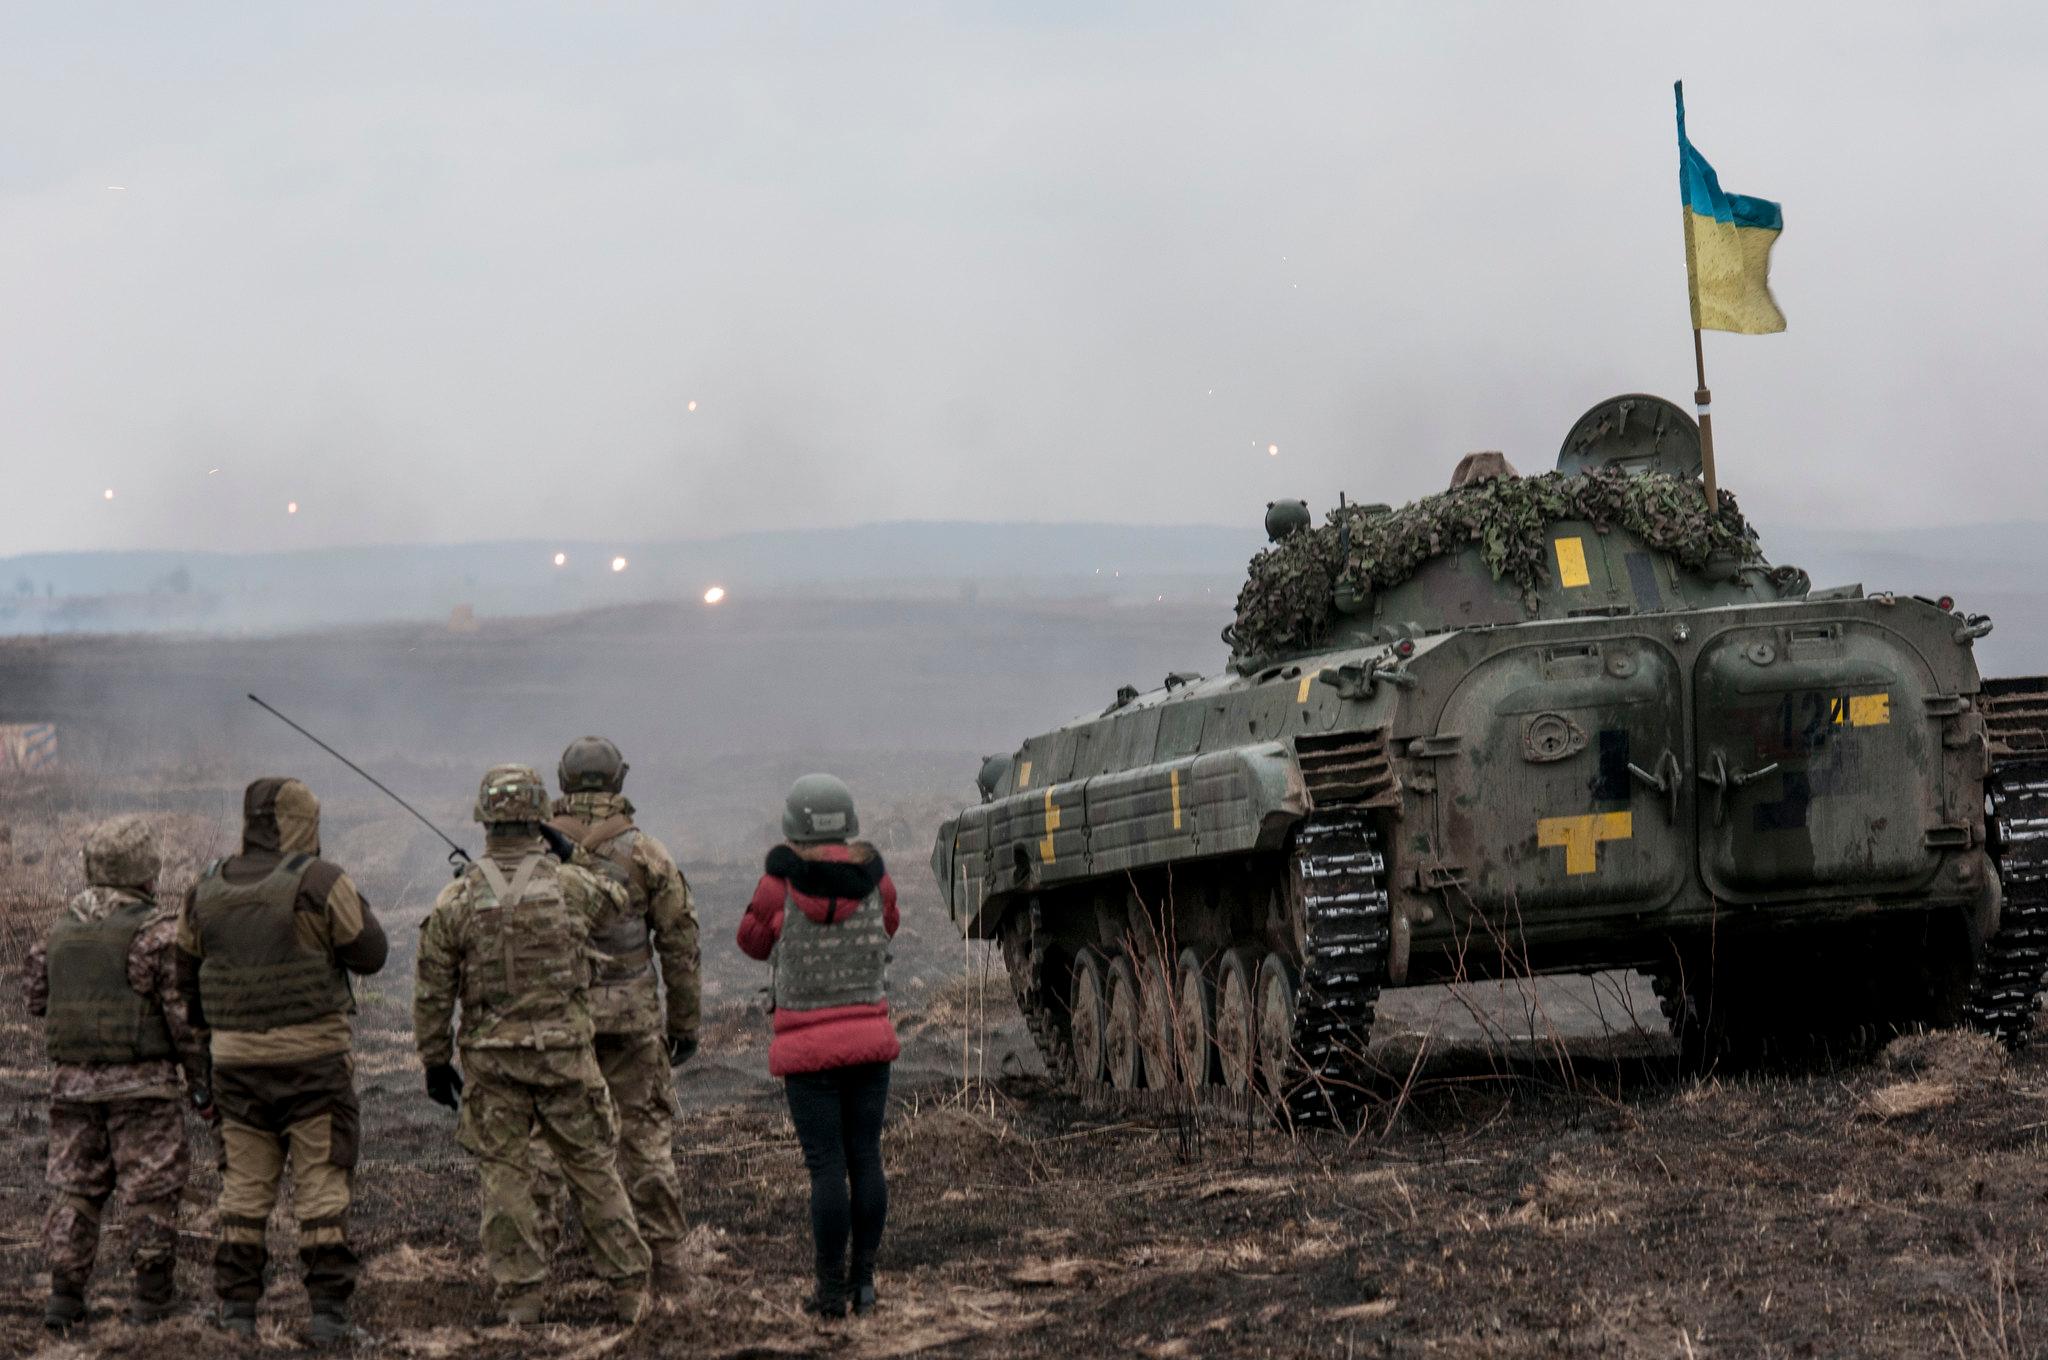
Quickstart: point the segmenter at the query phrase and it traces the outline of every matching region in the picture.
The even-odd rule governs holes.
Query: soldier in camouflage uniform
[[[590,939],[600,957],[590,999],[596,1034],[596,1054],[620,1122],[617,1162],[641,1232],[652,1253],[657,1281],[670,1285],[681,1283],[680,1243],[685,1226],[671,1144],[677,1110],[670,1071],[696,1052],[700,1002],[698,925],[689,885],[663,845],[633,824],[634,806],[621,792],[628,767],[616,745],[602,737],[584,737],[567,747],[557,769],[563,796],[554,803],[550,825],[593,856],[599,868],[623,883],[632,901],[626,916]],[[551,1158],[536,1137],[537,1196],[545,1214],[561,1199]]]
[[[630,1325],[644,1311],[650,1259],[615,1164],[616,1118],[593,1048],[590,936],[613,925],[627,909],[627,893],[611,879],[555,859],[540,831],[549,809],[545,787],[531,767],[501,764],[486,774],[474,813],[486,829],[486,855],[443,890],[422,930],[414,1007],[415,1036],[430,1099],[460,1110],[459,1141],[480,1161],[483,1184],[482,1247],[508,1323],[538,1323],[546,1271],[529,1151],[530,1132],[538,1125],[576,1200],[598,1273],[611,1285],[617,1317]],[[453,1065],[458,1002],[462,1071]]]
[[[189,1026],[173,959],[176,913],[158,906],[153,893],[160,865],[156,834],[142,817],[122,816],[100,825],[88,837],[83,856],[88,888],[73,899],[26,961],[27,1004],[31,1015],[46,1018],[47,1044],[53,1064],[47,1177],[54,1194],[44,1225],[44,1250],[52,1281],[45,1325],[61,1333],[84,1322],[86,1284],[95,1259],[104,1208],[117,1186],[133,1220],[134,1288],[129,1321],[151,1323],[174,1312],[176,1218],[189,1163],[179,1086],[181,1072],[196,1107],[212,1115],[203,1037]]]
[[[186,896],[178,932],[178,964],[195,1023],[210,1028],[214,1092],[222,1119],[222,1180],[214,1271],[223,1328],[253,1337],[268,1264],[267,1229],[288,1164],[303,1276],[312,1309],[311,1339],[316,1346],[344,1345],[356,1337],[348,1315],[360,1264],[347,1235],[360,1128],[349,1017],[355,1008],[348,974],[371,975],[382,969],[389,945],[381,925],[344,870],[320,857],[319,802],[302,782],[274,777],[256,780],[245,790],[242,852],[209,866]]]

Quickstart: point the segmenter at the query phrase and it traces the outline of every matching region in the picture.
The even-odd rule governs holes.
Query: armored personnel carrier
[[[1701,487],[1698,426],[1676,405],[1640,394],[1601,402],[1571,428],[1554,472],[1521,478],[1498,453],[1468,456],[1447,491],[1402,508],[1341,503],[1317,526],[1299,502],[1276,502],[1225,639],[1232,655],[1221,675],[1174,674],[984,763],[980,801],[940,828],[933,867],[953,919],[968,937],[1000,940],[1018,1000],[1050,1071],[1071,1082],[1261,1099],[1296,1122],[1349,1121],[1374,1087],[1369,1033],[1383,988],[1462,979],[1632,969],[1648,973],[1684,1052],[1699,1059],[1757,1055],[1791,1043],[1848,1046],[1909,1027],[1972,1024],[2016,1046],[2027,1039],[2048,958],[2048,679],[1983,679],[1971,645],[1991,624],[1941,598],[1812,587],[1799,568],[1771,565],[1730,497],[1710,512]]]

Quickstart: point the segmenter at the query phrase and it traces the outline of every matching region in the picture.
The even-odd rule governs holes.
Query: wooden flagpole
[[[1695,326],[1692,333],[1696,364],[1697,385],[1695,395],[1695,403],[1701,439],[1702,470],[1705,498],[1710,512],[1719,513],[1719,503],[1711,426],[1711,395],[1705,379],[1701,328]]]

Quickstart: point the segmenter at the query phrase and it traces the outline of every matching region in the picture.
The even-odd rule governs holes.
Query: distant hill
[[[1063,599],[1204,605],[1227,611],[1248,560],[1263,544],[1258,526],[900,522],[827,529],[760,532],[713,539],[629,544],[543,541],[341,548],[290,553],[98,552],[0,557],[0,634],[130,631],[278,632],[378,621],[443,621],[464,605],[478,618],[549,614],[657,600],[694,599],[715,584],[739,598],[1002,600]],[[2048,525],[2006,524],[1861,532],[1760,525],[1771,558],[1804,566],[1818,585],[1858,582],[1873,590],[1954,595],[1965,607],[1993,611],[2000,629],[1983,647],[1987,667],[2048,670]],[[615,555],[628,561],[623,572],[610,569]]]

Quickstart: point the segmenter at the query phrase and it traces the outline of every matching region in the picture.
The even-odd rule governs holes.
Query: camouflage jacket
[[[480,871],[473,868],[443,889],[422,928],[417,964],[414,1009],[415,1042],[424,1066],[451,1062],[455,1047],[454,1017],[464,994],[465,969],[490,945],[489,927],[477,918],[492,901]],[[587,1051],[595,1034],[587,995],[592,957],[587,940],[591,932],[604,929],[630,909],[627,891],[607,876],[579,867],[557,864],[553,877],[574,932],[577,957],[573,962],[578,984],[562,1003],[561,1013],[547,1015],[543,1024],[535,1025],[526,1045],[535,1052],[550,1048]],[[543,840],[490,839],[485,852],[509,878],[531,853],[547,853]],[[463,1046],[486,1041],[474,1031],[478,1017],[463,1015]]]
[[[181,1065],[191,1086],[202,1087],[209,1083],[205,1031],[195,1030],[189,1021],[187,1002],[180,988],[174,950],[179,917],[169,908],[159,910],[136,934],[130,947],[127,967],[129,984],[140,996],[156,998],[180,1059],[130,1063],[87,1064],[56,1063],[50,1093],[53,1101],[85,1102],[178,1097]],[[95,920],[124,905],[153,899],[135,889],[91,886],[72,900],[66,911],[83,921]],[[32,1016],[45,1017],[49,1003],[48,942],[40,940],[30,949],[25,970],[27,1006]]]
[[[662,843],[632,823],[633,804],[621,794],[583,792],[566,796],[554,803],[552,824],[623,877],[632,903],[626,918],[609,932],[651,966],[634,967],[630,957],[622,966],[602,967],[590,999],[597,1032],[695,1038],[698,1032],[701,993],[699,931],[691,887]],[[660,959],[659,979],[651,965],[652,957]],[[618,957],[602,938],[598,947]]]

